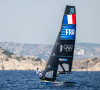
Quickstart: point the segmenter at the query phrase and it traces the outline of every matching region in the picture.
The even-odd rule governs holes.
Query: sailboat
[[[41,82],[42,85],[61,85],[67,83],[67,84],[70,83],[77,83],[75,82],[57,82],[56,79],[57,75],[62,74],[69,74],[71,72],[72,66],[73,56],[75,43],[76,27],[76,15],[75,6],[71,6],[67,5],[65,9],[64,15],[63,17],[61,29],[59,33],[53,49],[48,61],[45,69],[41,78],[42,81]]]

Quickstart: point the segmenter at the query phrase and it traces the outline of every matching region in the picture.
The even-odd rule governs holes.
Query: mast
[[[66,7],[63,18],[61,29],[59,33],[53,49],[47,64],[42,76],[41,79],[46,80],[48,80],[52,81],[56,80],[56,75],[59,74],[66,74],[67,72],[71,72],[73,58],[74,48],[75,42],[76,26],[76,16],[75,7],[73,6],[66,6]]]

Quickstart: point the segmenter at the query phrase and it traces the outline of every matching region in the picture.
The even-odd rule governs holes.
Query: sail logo
[[[71,52],[73,49],[73,45],[69,44],[64,44],[66,45],[60,45],[60,51],[61,53],[64,49],[66,52]]]
[[[76,29],[76,25],[62,25],[61,33],[60,38],[61,39],[67,39],[68,41],[68,39],[72,40],[73,39],[74,40],[75,39]]]
[[[70,8],[70,13],[73,14],[74,12],[74,8]]]
[[[76,24],[76,14],[72,14],[70,15],[64,15],[63,24]]]
[[[59,61],[67,61],[67,58],[59,58]]]
[[[71,52],[73,48],[73,45],[68,44],[67,46],[65,43],[64,48],[64,50],[67,52]]]
[[[75,35],[75,30],[73,29],[66,29],[66,35]]]

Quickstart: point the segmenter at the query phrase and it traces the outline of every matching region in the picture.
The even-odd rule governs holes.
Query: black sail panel
[[[60,51],[59,62],[57,74],[58,73],[60,72],[60,74],[64,74],[68,72],[71,72],[72,66],[73,57],[74,49],[75,42],[76,28],[76,16],[75,7],[73,6],[66,6],[66,7],[63,19],[62,26],[60,33]]]
[[[76,16],[75,7],[73,6],[66,6],[66,7],[63,18],[61,29],[59,33],[53,49],[47,64],[45,69],[41,78],[43,80],[48,80],[52,81],[56,80],[56,75],[59,74],[65,74],[67,72],[71,72],[73,58],[74,48],[75,42],[76,26]]]
[[[59,33],[56,41],[53,49],[47,64],[42,76],[42,79],[47,80],[53,81],[56,80],[56,76],[59,62],[59,58],[60,52],[59,53],[60,49],[60,33]]]

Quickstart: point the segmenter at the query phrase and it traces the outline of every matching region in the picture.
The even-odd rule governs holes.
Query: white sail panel
[[[53,78],[53,69],[52,71],[46,72],[45,77],[48,78]]]
[[[63,71],[62,67],[59,65],[58,64],[58,69],[59,71]]]
[[[62,67],[59,65],[58,66],[57,75],[58,73],[63,71]]]
[[[64,63],[62,65],[65,70],[65,71],[69,71],[69,65]]]

